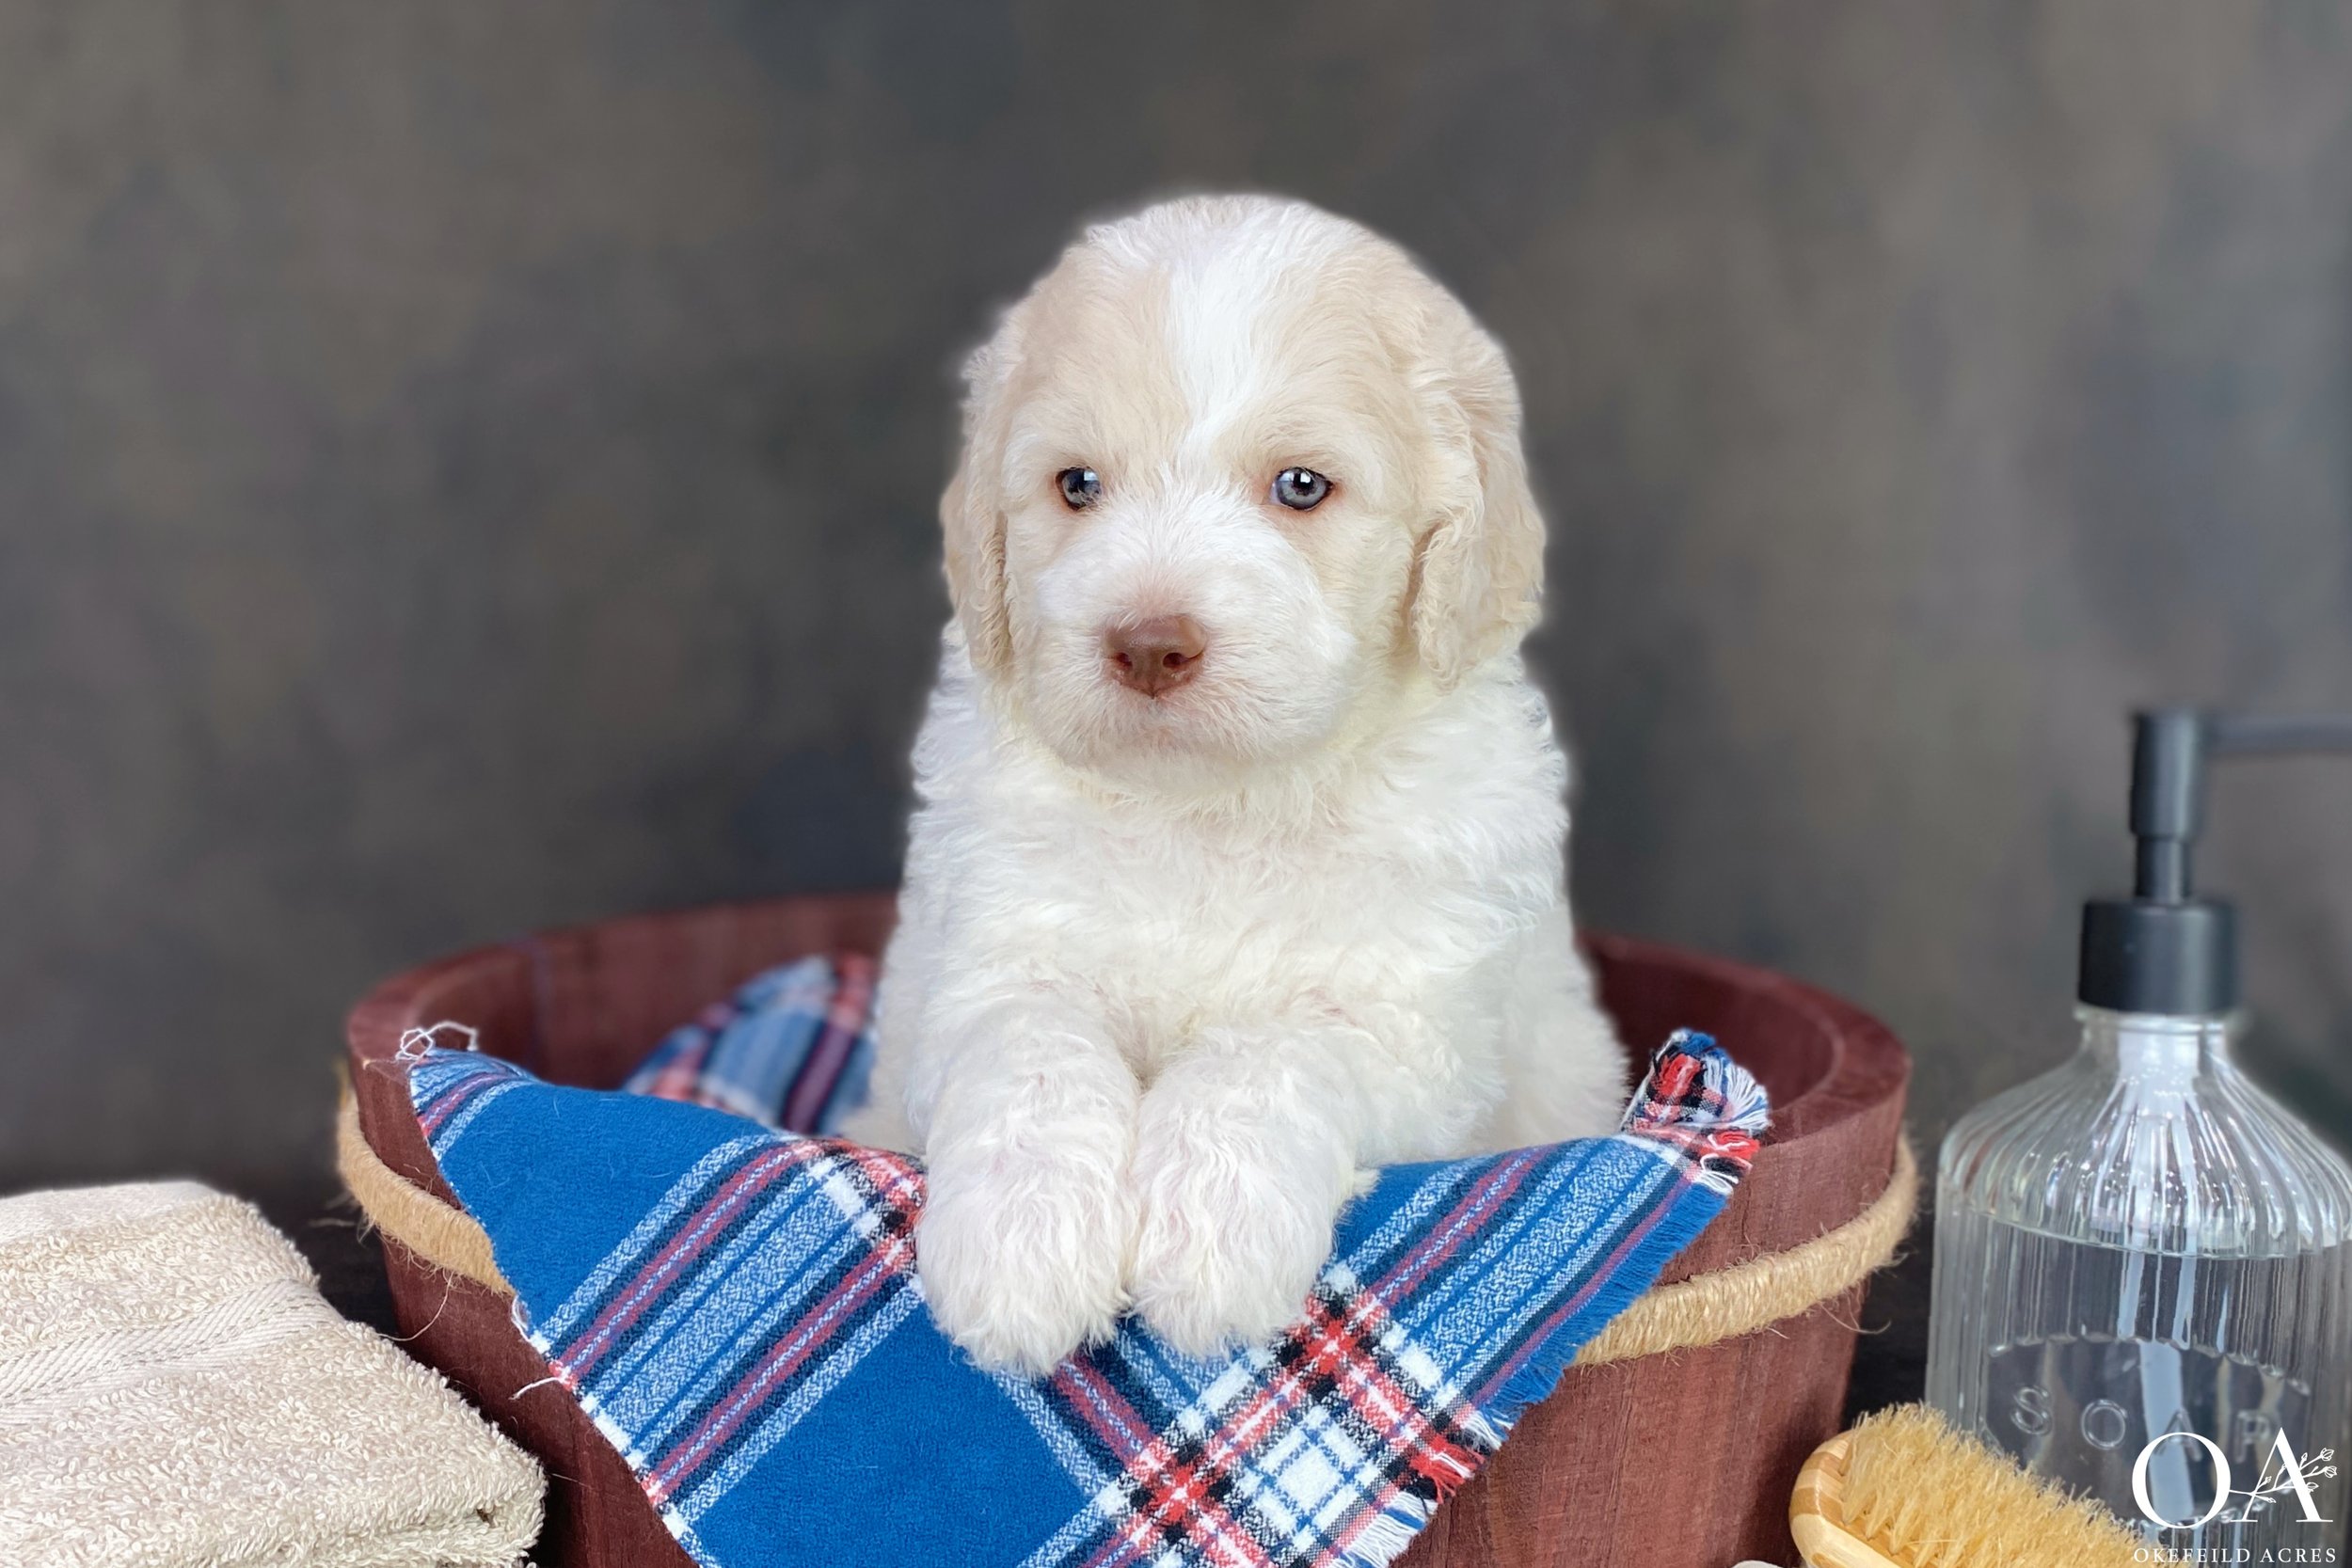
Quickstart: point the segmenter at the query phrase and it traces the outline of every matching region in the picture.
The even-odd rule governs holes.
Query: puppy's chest
[[[1056,964],[1098,990],[1148,1034],[1292,1007],[1317,1008],[1381,999],[1418,1000],[1429,974],[1467,948],[1491,946],[1516,920],[1504,898],[1481,901],[1466,879],[1419,862],[1375,833],[1249,834],[1200,825],[1125,821],[1116,818],[1071,821],[1025,846],[1027,905],[1041,923],[1031,933]]]
[[[1277,805],[1238,801],[1227,815],[1203,816],[1092,794],[1034,752],[946,724],[938,712],[917,754],[926,801],[913,825],[907,910],[942,972],[1021,972],[1090,989],[1142,1038],[1178,1038],[1204,1025],[1303,1010],[1325,1016],[1378,1007],[1444,1011],[1563,901],[1561,767],[1544,726],[1518,721],[1519,705],[1454,719],[1443,744],[1397,744],[1344,793]]]
[[[1113,821],[1073,824],[1063,845],[1041,844],[1032,869],[1068,912],[1068,936],[1128,951],[1131,937],[1141,937],[1163,962],[1194,949],[1208,962],[1229,962],[1258,946],[1291,949],[1354,942],[1380,927],[1368,913],[1424,880],[1396,857],[1357,837],[1338,837],[1318,843]]]

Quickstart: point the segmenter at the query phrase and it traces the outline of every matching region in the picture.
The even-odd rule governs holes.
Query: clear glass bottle
[[[2352,1451],[2352,1167],[2238,1070],[2230,1049],[2237,1001],[2236,925],[2230,906],[2196,894],[2190,867],[2207,757],[2352,751],[2352,716],[2255,718],[2171,709],[2136,715],[2129,824],[2137,841],[2133,895],[2087,903],[2081,930],[2081,1049],[2064,1065],[1975,1109],[1949,1132],[1940,1162],[1927,1399],[1956,1425],[2016,1458],[2028,1471],[2096,1498],[2163,1550],[2151,1561],[2337,1561]]]
[[[2233,1065],[2227,1017],[2126,1013],[2082,1007],[2082,1047],[2066,1064],[1979,1107],[1950,1131],[1939,1163],[1929,1402],[2037,1474],[2090,1496],[2168,1549],[2244,1549],[2247,1560],[2335,1544],[2344,1513],[2352,1308],[2352,1170]],[[2309,1509],[2278,1453],[2281,1433],[2312,1496]]]

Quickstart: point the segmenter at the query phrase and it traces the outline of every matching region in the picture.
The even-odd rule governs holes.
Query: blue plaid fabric
[[[632,1092],[713,1106],[773,1126],[806,1132],[833,1131],[849,1112],[863,1102],[875,1050],[871,1028],[879,995],[875,960],[864,954],[814,956],[762,973],[664,1038],[623,1087]]]
[[[1571,1358],[1725,1203],[1767,1119],[1761,1089],[1704,1037],[1681,1035],[1661,1049],[1619,1135],[1480,1159],[1391,1167],[1342,1217],[1333,1256],[1293,1327],[1269,1343],[1214,1358],[1181,1356],[1132,1322],[1111,1342],[1034,1380],[979,1370],[930,1325],[913,1262],[924,1182],[915,1161],[773,1128],[685,1099],[553,1087],[494,1057],[433,1048],[411,1062],[412,1101],[444,1176],[488,1232],[530,1342],[619,1450],[686,1551],[710,1566],[1228,1568],[1385,1564],[1495,1449],[1524,1407],[1549,1391]],[[759,1007],[718,1010],[665,1044],[674,1092],[765,1028]],[[761,1104],[823,1104],[803,1049],[794,1070],[760,1067]],[[846,1013],[823,987],[771,985],[761,995],[838,1026]],[[820,1041],[818,1027],[768,1031],[763,1039]]]

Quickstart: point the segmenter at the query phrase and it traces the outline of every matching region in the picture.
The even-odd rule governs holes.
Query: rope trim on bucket
[[[1889,1262],[1909,1226],[1917,1198],[1918,1174],[1915,1156],[1906,1139],[1899,1140],[1893,1171],[1884,1191],[1855,1218],[1795,1247],[1653,1290],[1638,1299],[1581,1350],[1574,1364],[1585,1367],[1702,1346],[1766,1328],[1842,1296]],[[346,1085],[337,1116],[337,1164],[343,1181],[376,1228],[434,1267],[510,1297],[515,1293],[496,1266],[488,1236],[475,1219],[394,1171],[373,1151],[360,1129],[356,1100]]]
[[[1707,1345],[1762,1329],[1841,1297],[1890,1261],[1910,1225],[1917,1199],[1918,1171],[1908,1139],[1898,1139],[1894,1167],[1884,1191],[1854,1219],[1798,1246],[1649,1291],[1610,1323],[1577,1356],[1575,1365],[1596,1365]]]
[[[336,1144],[338,1171],[369,1222],[415,1256],[445,1272],[512,1298],[514,1291],[497,1269],[488,1235],[471,1216],[389,1168],[368,1143],[360,1128],[356,1098],[346,1084],[339,1106]]]

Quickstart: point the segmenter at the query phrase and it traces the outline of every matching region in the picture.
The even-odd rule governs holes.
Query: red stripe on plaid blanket
[[[505,1080],[496,1073],[484,1073],[460,1079],[455,1085],[421,1105],[418,1112],[419,1121],[428,1139],[437,1134],[457,1111]]]
[[[710,1241],[786,1172],[809,1162],[811,1145],[784,1144],[766,1147],[757,1156],[734,1171],[661,1248],[656,1251],[583,1332],[564,1348],[559,1366],[578,1380],[589,1376],[605,1353],[651,1306],[660,1301],[668,1285],[705,1251]]]
[[[1538,1163],[1542,1150],[1530,1150],[1505,1159],[1483,1175],[1449,1213],[1369,1288],[1384,1301],[1402,1300],[1418,1287],[1427,1275],[1455,1255],[1465,1239],[1480,1232],[1480,1227],[1517,1192]]]
[[[1165,1548],[1168,1532],[1176,1530],[1211,1554],[1210,1561],[1232,1568],[1271,1568],[1274,1560],[1195,1480],[1195,1469],[1181,1463],[1170,1448],[1088,1361],[1074,1360],[1065,1363],[1051,1381],[1067,1406],[1080,1415],[1119,1458],[1127,1486],[1145,1493],[1145,1502],[1127,1519],[1117,1523],[1112,1535],[1089,1561],[1089,1568],[1109,1568],[1136,1555],[1152,1556]]]
[[[1611,1279],[1621,1263],[1668,1212],[1671,1203],[1661,1200],[1647,1205],[1639,1223],[1623,1238],[1599,1266],[1588,1272],[1584,1281],[1572,1295],[1549,1314],[1481,1385],[1471,1402],[1483,1403],[1513,1375],[1566,1319],[1581,1308]],[[1687,1172],[1668,1190],[1678,1191],[1689,1179]]]
[[[652,1079],[639,1086],[638,1091],[657,1098],[690,1102],[708,1103],[711,1100],[702,1089],[703,1079],[719,1030],[727,1022],[731,1011],[723,1006],[708,1007],[697,1022],[707,1033],[696,1038],[689,1048],[665,1060]]]
[[[844,1145],[819,1144],[820,1148],[871,1177],[882,1174],[869,1211],[880,1216],[896,1216],[900,1223],[884,1223],[865,1237],[871,1249],[843,1278],[807,1308],[679,1443],[673,1444],[646,1472],[643,1487],[658,1507],[693,1481],[702,1459],[723,1448],[745,1421],[758,1413],[774,1388],[788,1382],[831,1343],[840,1326],[891,1280],[913,1275],[914,1265],[911,1216],[919,1207],[914,1170],[903,1161]]]
[[[837,987],[826,1012],[821,1033],[809,1051],[784,1102],[779,1124],[794,1132],[817,1131],[825,1106],[835,1090],[858,1038],[867,1025],[878,970],[876,959],[865,955],[842,952],[833,957]]]
[[[1415,1394],[1398,1385],[1374,1352],[1386,1317],[1378,1301],[1359,1291],[1334,1310],[1334,1301],[1318,1292],[1278,1359],[1279,1371],[1184,1453],[1162,1435],[1154,1434],[1112,1386],[1081,1363],[1065,1369],[1055,1380],[1063,1397],[1120,1456],[1125,1481],[1144,1496],[1090,1562],[1096,1568],[1158,1554],[1172,1538],[1183,1538],[1215,1563],[1251,1568],[1289,1560],[1267,1549],[1212,1492],[1246,1471],[1256,1454],[1279,1437],[1303,1412],[1336,1394],[1370,1431],[1369,1453],[1391,1454],[1403,1467],[1355,1495],[1345,1518],[1333,1523],[1330,1539],[1344,1547],[1391,1505],[1410,1476],[1439,1496],[1462,1484],[1483,1456],[1440,1430]]]

